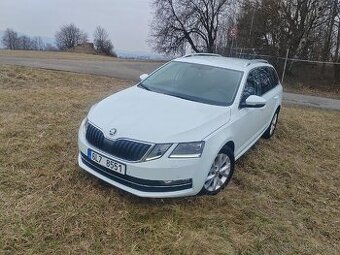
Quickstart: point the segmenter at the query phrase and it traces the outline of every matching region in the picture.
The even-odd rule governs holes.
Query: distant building
[[[78,44],[75,48],[71,50],[71,51],[79,53],[96,54],[95,47],[94,49],[94,44],[92,43],[88,43],[88,42],[86,43]]]

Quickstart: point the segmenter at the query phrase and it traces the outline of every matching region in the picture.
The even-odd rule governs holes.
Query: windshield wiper
[[[138,86],[148,91],[153,91],[148,87],[143,84],[144,83],[139,83],[139,85]]]
[[[198,101],[193,98],[189,96],[174,94],[175,93],[165,92],[163,91],[161,92],[160,93],[170,96],[182,99],[192,101],[196,101],[196,102]]]

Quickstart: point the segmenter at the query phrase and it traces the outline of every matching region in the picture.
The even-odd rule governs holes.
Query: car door
[[[265,120],[264,116],[266,111],[266,106],[259,108],[247,108],[241,107],[241,105],[245,99],[251,95],[262,96],[261,75],[261,68],[255,68],[249,72],[245,86],[243,90],[241,98],[240,105],[235,116],[237,116],[235,121],[233,125],[233,131],[236,137],[235,141],[236,149],[235,153],[236,157],[241,156],[257,139],[263,131],[263,127]]]
[[[274,89],[278,84],[279,83],[275,70],[271,67],[261,67],[260,69],[261,91],[261,95],[266,101],[266,106],[263,110],[263,115],[261,119],[262,121],[262,128],[260,129],[264,130],[267,129],[276,110],[277,105],[278,97],[277,91]]]

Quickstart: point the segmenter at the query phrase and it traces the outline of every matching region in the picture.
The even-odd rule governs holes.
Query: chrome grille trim
[[[153,146],[150,144],[131,140],[122,138],[115,140],[107,139],[102,131],[91,123],[89,124],[86,131],[86,140],[92,145],[100,150],[120,159],[125,160],[131,162],[137,162],[142,161],[147,154]]]

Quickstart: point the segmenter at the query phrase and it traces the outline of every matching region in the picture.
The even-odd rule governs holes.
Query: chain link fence
[[[336,91],[340,92],[340,63],[305,60],[285,57],[281,57],[268,55],[259,54],[247,52],[241,48],[237,48],[229,51],[227,56],[232,57],[247,59],[265,59],[275,67],[278,72],[280,77],[284,84],[288,84],[290,86],[297,86],[320,87],[327,87],[329,91],[333,89]]]

